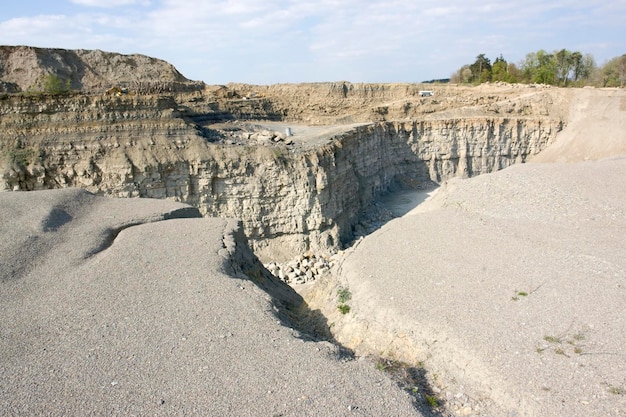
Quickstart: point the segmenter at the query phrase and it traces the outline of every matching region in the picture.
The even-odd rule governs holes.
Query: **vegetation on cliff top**
[[[451,82],[480,84],[486,82],[531,83],[545,84],[566,87],[591,85],[601,87],[624,87],[626,83],[626,54],[613,58],[600,67],[597,66],[592,55],[564,49],[550,53],[544,50],[528,53],[524,59],[517,64],[507,62],[501,54],[492,64],[490,59],[483,54],[478,55],[474,63],[464,65],[451,76]]]

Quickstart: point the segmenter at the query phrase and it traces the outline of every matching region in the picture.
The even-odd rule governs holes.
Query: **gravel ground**
[[[162,200],[119,200],[96,197],[81,190],[65,190],[0,193],[0,258],[0,409],[3,416],[51,415],[349,416],[353,415],[386,416],[422,415],[414,409],[411,397],[368,361],[351,359],[329,342],[314,342],[281,322],[271,297],[247,279],[226,274],[236,222],[219,219],[194,218],[198,212],[186,206]]]

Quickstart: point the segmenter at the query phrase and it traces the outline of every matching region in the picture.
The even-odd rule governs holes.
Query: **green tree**
[[[580,73],[578,77],[579,80],[586,80],[590,79],[593,74],[597,69],[597,66],[594,59],[593,55],[589,54],[585,54],[582,59],[582,65],[581,63]]]
[[[601,78],[601,85],[604,87],[624,87],[626,84],[626,54],[616,57],[604,64],[600,70]]]
[[[508,63],[508,67],[507,71],[509,75],[509,82],[514,83],[516,83],[520,82],[523,78],[522,71],[513,63]]]
[[[526,58],[522,65],[524,75],[527,81],[530,82],[544,84],[554,84],[556,80],[556,68],[554,56],[544,50],[540,50],[535,53],[531,53],[527,54]]]
[[[555,52],[553,56],[554,62],[554,66],[556,71],[556,75],[559,85],[567,86],[567,83],[569,79],[569,75],[573,68],[573,64],[572,53],[566,49],[562,49],[562,50]]]
[[[617,68],[618,78],[620,83],[620,87],[624,87],[626,84],[626,54],[624,54],[617,58]]]
[[[580,80],[583,76],[584,71],[583,64],[583,56],[580,52],[576,51],[571,54],[571,59],[573,75],[573,80],[576,81]]]
[[[543,50],[539,50],[539,51],[527,54],[525,60],[521,62],[521,67],[524,79],[524,82],[546,84],[554,84],[556,80],[556,68],[554,56]]]
[[[461,68],[451,75],[450,80],[450,82],[455,83],[469,83],[472,75],[468,65],[465,65],[461,67]]]
[[[491,69],[492,71],[491,63],[489,59],[485,57],[485,54],[481,54],[476,57],[476,61],[470,65],[470,69],[472,74],[471,81],[478,83],[486,82],[491,80]]]
[[[515,82],[515,77],[509,71],[510,66],[501,54],[494,62],[492,66],[491,73],[491,77],[492,81],[499,81],[511,83],[511,82]]]
[[[533,82],[534,77],[538,67],[538,61],[536,52],[533,52],[526,54],[525,58],[520,62],[520,66],[522,77],[523,82],[528,83]]]
[[[603,87],[613,87],[619,85],[618,82],[617,59],[613,58],[604,64],[600,70],[600,85]]]

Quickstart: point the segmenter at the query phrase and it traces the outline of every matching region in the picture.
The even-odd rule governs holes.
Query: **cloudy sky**
[[[464,64],[472,63],[478,54],[483,53],[493,61],[501,53],[507,61],[518,63],[528,53],[542,49],[553,51],[561,48],[592,54],[599,65],[626,52],[626,0],[279,0],[17,0],[4,3],[0,9],[0,44],[77,49],[97,49],[128,54],[139,53],[164,59],[175,65],[186,77],[212,84],[222,84],[233,81],[261,84],[320,81],[385,82],[413,82],[448,77]]]

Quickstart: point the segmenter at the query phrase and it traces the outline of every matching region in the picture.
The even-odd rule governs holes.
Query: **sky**
[[[365,82],[418,82],[449,77],[463,65],[473,63],[479,54],[485,54],[492,62],[501,55],[509,62],[518,63],[530,52],[566,49],[592,55],[598,65],[626,53],[626,0],[248,0],[18,0],[4,3],[0,10],[0,45],[19,45],[71,49],[95,49],[126,54],[138,53],[166,60],[188,78],[211,84],[238,82],[257,84],[336,81]]]

